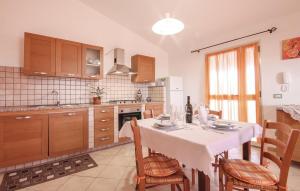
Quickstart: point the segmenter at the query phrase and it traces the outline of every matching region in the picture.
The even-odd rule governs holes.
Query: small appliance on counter
[[[146,100],[146,102],[151,102],[152,101],[151,97],[147,97]]]

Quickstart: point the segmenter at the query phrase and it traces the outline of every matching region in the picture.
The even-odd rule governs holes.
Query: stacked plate
[[[168,120],[161,120],[163,121],[159,121],[154,124],[154,127],[161,129],[172,127],[177,125],[176,124]]]
[[[230,131],[238,129],[238,127],[230,123],[222,122],[214,122],[210,127],[214,129],[221,130],[228,130]]]

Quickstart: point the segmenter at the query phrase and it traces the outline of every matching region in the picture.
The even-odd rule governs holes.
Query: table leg
[[[243,159],[246,160],[250,161],[251,159],[251,141],[244,143],[243,146]]]
[[[210,191],[210,178],[201,171],[198,170],[198,191]]]

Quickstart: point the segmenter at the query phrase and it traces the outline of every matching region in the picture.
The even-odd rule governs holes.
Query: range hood
[[[129,75],[136,74],[136,73],[132,71],[132,69],[124,64],[124,49],[119,48],[115,48],[114,51],[114,64],[112,68],[108,71],[107,75]]]

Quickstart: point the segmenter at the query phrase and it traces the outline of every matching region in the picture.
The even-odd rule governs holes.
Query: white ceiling
[[[209,39],[221,32],[232,31],[238,27],[242,27],[264,21],[272,18],[290,14],[299,10],[300,4],[300,0],[79,0],[97,11],[140,35],[144,38],[160,46],[168,52],[173,51],[178,48],[188,50],[193,48],[197,48],[202,41]],[[185,29],[180,33],[173,36],[163,37],[153,33],[151,29],[152,25],[158,20],[167,16],[167,14],[181,20],[185,25]]]

